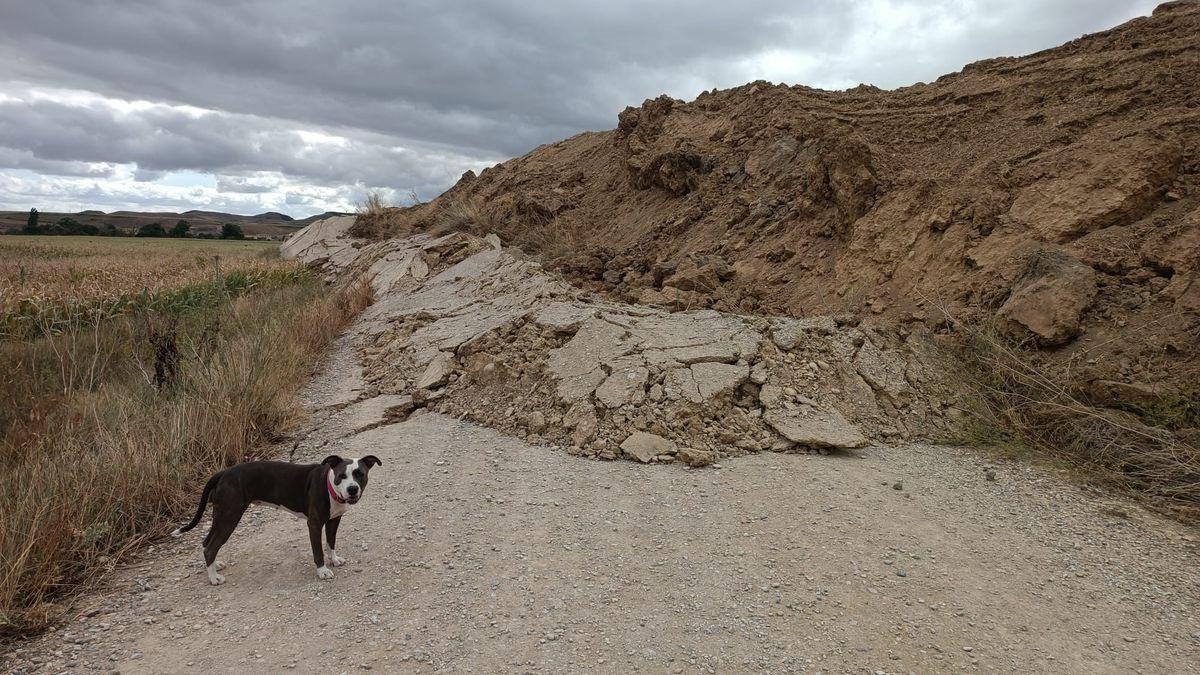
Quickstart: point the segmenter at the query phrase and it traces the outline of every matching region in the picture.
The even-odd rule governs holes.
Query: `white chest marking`
[[[331,497],[329,498],[330,504],[330,519],[338,518],[339,517],[349,510],[351,505],[347,503],[338,503]]]

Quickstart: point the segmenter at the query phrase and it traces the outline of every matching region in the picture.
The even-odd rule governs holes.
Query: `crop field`
[[[295,273],[295,264],[277,258],[278,244],[273,242],[172,239],[80,237],[0,236],[0,338],[47,332],[64,321],[82,316],[91,320],[128,311],[131,307],[178,299],[172,292],[217,280],[236,272],[234,284],[252,283]]]

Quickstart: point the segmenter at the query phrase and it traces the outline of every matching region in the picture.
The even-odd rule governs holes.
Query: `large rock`
[[[775,319],[772,323],[771,338],[778,348],[785,351],[789,351],[795,348],[803,342],[807,335],[825,336],[834,334],[837,330],[836,324],[832,317],[821,316],[811,318],[793,319],[787,318]]]
[[[368,268],[368,275],[371,279],[372,288],[377,295],[386,294],[399,281],[409,275],[414,263],[420,259],[417,251],[410,249],[388,252]]]
[[[446,384],[454,366],[454,360],[451,354],[444,352],[439,352],[428,365],[423,373],[415,382],[414,389],[432,389]]]
[[[688,260],[681,264],[676,272],[664,281],[664,287],[671,287],[686,291],[712,292],[725,281],[734,275],[733,268],[722,259],[714,259],[700,262]]]
[[[1141,407],[1149,407],[1162,400],[1165,394],[1164,388],[1152,384],[1142,383],[1129,383],[1101,379],[1091,382],[1089,388],[1089,395],[1094,401],[1106,405],[1127,405]]]
[[[635,430],[620,446],[625,455],[644,463],[648,463],[655,457],[659,455],[673,455],[678,451],[674,442],[655,434]]]
[[[1058,251],[1042,250],[1031,255],[1026,264],[1026,269],[1015,285],[1011,294],[999,311],[1000,316],[1017,328],[1018,335],[1024,330],[1034,335],[1038,343],[1045,346],[1061,345],[1073,339],[1081,330],[1080,316],[1097,295],[1096,274],[1090,267]]]
[[[860,448],[866,446],[868,441],[857,427],[851,423],[837,410],[806,407],[798,410],[776,409],[770,410],[762,417],[767,423],[785,438],[794,443],[810,447],[827,448]]]

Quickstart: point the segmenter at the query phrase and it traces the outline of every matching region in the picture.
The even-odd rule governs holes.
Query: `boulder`
[[[1017,335],[1032,334],[1040,345],[1047,346],[1061,345],[1073,339],[1081,330],[1081,315],[1097,295],[1096,274],[1091,268],[1059,251],[1039,250],[1028,258],[1024,272],[1018,279],[1008,299],[999,310],[1000,316],[1007,320]]]
[[[678,451],[674,442],[655,434],[641,431],[634,431],[620,446],[626,456],[644,463],[648,463],[655,457],[659,455],[674,455]]]
[[[546,420],[544,414],[539,411],[534,411],[526,416],[524,421],[525,425],[530,432],[537,434],[542,432],[546,427]]]
[[[712,292],[726,280],[734,275],[733,268],[723,260],[718,259],[710,261],[700,262],[688,260],[680,264],[675,273],[664,281],[663,285],[672,287],[685,291]]]
[[[833,335],[837,330],[837,325],[833,317],[827,316],[814,317],[798,319],[777,319],[772,322],[771,338],[778,348],[784,351],[790,351],[800,345],[805,339],[807,334],[822,336]]]
[[[772,408],[776,406],[782,401],[784,393],[780,386],[772,384],[766,384],[761,387],[759,394],[759,400],[763,407]]]
[[[586,400],[591,394],[607,377],[601,365],[629,353],[634,348],[628,342],[625,330],[601,319],[593,318],[585,321],[569,342],[562,347],[551,351],[547,364],[550,373],[558,381],[557,394],[563,401],[572,402]]]

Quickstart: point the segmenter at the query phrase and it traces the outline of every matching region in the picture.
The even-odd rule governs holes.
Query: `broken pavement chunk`
[[[414,384],[415,389],[432,389],[446,384],[453,369],[454,360],[452,355],[446,352],[439,352],[428,365],[422,375]]]
[[[673,455],[678,451],[674,442],[652,433],[636,431],[627,438],[620,446],[623,452],[630,457],[644,463],[650,462],[656,455]]]
[[[764,421],[787,439],[797,444],[811,447],[844,448],[860,448],[867,445],[867,440],[855,425],[851,424],[838,410],[830,409],[805,408],[796,410],[774,409],[767,412],[763,417]]]

